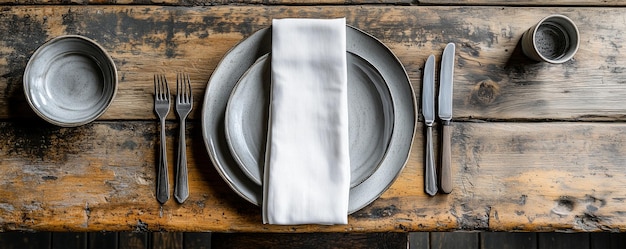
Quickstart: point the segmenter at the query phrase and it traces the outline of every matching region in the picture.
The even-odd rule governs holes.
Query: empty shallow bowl
[[[110,105],[116,93],[118,80],[116,67],[112,59],[101,46],[94,41],[83,36],[67,35],[55,38],[47,42],[37,49],[30,59],[25,70],[23,80],[26,99],[36,114],[52,124],[67,127],[79,126],[91,122],[103,114]]]

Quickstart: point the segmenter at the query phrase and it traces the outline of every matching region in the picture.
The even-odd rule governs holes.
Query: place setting
[[[413,138],[416,119],[413,91],[404,68],[398,59],[387,47],[374,37],[346,24],[344,19],[275,19],[272,26],[258,31],[240,42],[226,54],[216,68],[208,82],[202,112],[203,137],[210,157],[219,173],[233,190],[246,200],[262,208],[265,224],[347,224],[347,215],[357,211],[375,200],[393,183],[406,163]]]

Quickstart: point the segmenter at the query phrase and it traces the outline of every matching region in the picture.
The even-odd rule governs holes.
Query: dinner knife
[[[425,63],[423,79],[422,98],[422,112],[426,128],[426,138],[425,167],[424,181],[425,183],[425,192],[431,196],[435,196],[438,190],[436,180],[436,173],[434,163],[432,129],[435,118],[435,95],[434,91],[435,79],[435,59],[434,55],[430,55]]]
[[[441,179],[441,189],[443,193],[450,193],[452,190],[451,167],[451,129],[450,125],[452,117],[453,77],[455,53],[455,43],[448,43],[444,50],[441,63],[440,75],[439,98],[439,104],[438,115],[442,122],[443,129],[442,134],[442,150],[441,169],[440,173]]]

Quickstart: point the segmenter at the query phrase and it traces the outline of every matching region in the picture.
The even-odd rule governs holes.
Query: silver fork
[[[193,98],[189,75],[185,73],[179,73],[177,76],[177,85],[176,110],[180,118],[180,130],[179,137],[178,156],[176,174],[176,179],[174,195],[176,199],[179,203],[182,203],[189,197],[187,163],[185,134],[186,128],[185,130],[186,119],[192,108]]]
[[[155,93],[155,110],[160,120],[161,128],[160,141],[161,149],[159,155],[157,178],[157,200],[163,205],[169,198],[168,170],[165,130],[165,120],[169,112],[170,106],[170,91],[166,79],[164,75],[154,75]]]

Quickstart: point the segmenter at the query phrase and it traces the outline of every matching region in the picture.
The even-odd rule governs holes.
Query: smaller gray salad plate
[[[66,127],[79,126],[95,120],[107,110],[116,94],[117,88],[117,73],[115,65],[112,59],[101,46],[94,41],[85,37],[76,35],[67,35],[55,38],[47,42],[37,49],[30,59],[25,69],[23,80],[26,99],[35,113],[45,120],[53,124]]]
[[[358,185],[374,173],[387,152],[393,129],[393,104],[389,90],[380,73],[368,62],[353,53],[347,52],[348,80],[349,135],[351,178],[351,187]],[[254,63],[238,82],[231,95],[227,106],[225,125],[226,137],[232,154],[243,170],[254,182],[260,185],[263,173],[270,93],[271,78],[270,73],[270,61],[268,55],[264,55]]]

